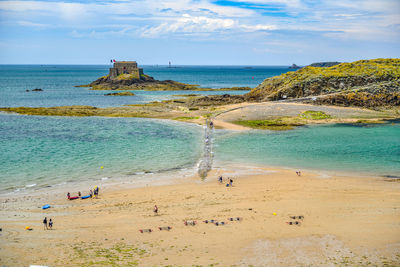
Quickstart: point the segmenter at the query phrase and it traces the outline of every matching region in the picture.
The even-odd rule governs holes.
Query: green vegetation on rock
[[[339,93],[346,94],[351,92],[360,93],[366,93],[367,100],[375,95],[378,95],[379,100],[373,102],[374,106],[389,105],[399,105],[400,87],[399,88],[400,74],[400,59],[376,59],[372,60],[362,60],[350,63],[343,63],[324,68],[308,66],[294,72],[290,72],[274,77],[266,79],[258,86],[246,95],[246,100],[251,100],[260,101],[285,99],[324,95],[331,95],[331,104],[338,104],[332,99],[336,98],[335,94]],[[359,105],[363,106],[364,102],[353,102],[350,98],[342,99],[344,105]]]
[[[373,120],[359,119],[361,120],[357,120],[356,123],[359,124],[381,124],[385,123],[384,121],[380,120]]]
[[[311,111],[306,111],[301,114],[300,116],[305,119],[318,120],[329,119],[332,117],[324,112],[320,111],[313,111],[309,110]]]
[[[297,122],[294,120],[290,118],[277,118],[279,119],[259,120],[243,120],[233,121],[232,123],[243,126],[255,129],[270,130],[278,131],[295,129],[295,127],[304,125],[303,123]]]

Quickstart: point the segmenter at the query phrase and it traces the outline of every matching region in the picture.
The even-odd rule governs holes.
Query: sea
[[[172,176],[185,176],[194,174],[204,154],[204,127],[199,125],[167,120],[132,118],[26,116],[0,112],[0,194],[18,194],[87,182],[97,184],[106,181],[150,181]],[[391,178],[400,176],[400,123],[395,120],[386,123],[366,125],[340,124],[305,126],[289,131],[280,132],[255,130],[243,132],[214,129],[212,142],[213,168],[223,168],[230,165],[265,166],[312,170],[327,173],[352,173],[356,175],[371,175]],[[74,86],[88,83],[108,73],[109,65],[0,65],[0,107],[44,107],[78,105],[105,107],[119,106],[177,98],[182,94],[243,94],[248,91],[133,91],[135,96],[105,97],[106,91],[94,91],[87,88]],[[254,87],[267,78],[291,71],[287,66],[173,66],[142,66],[145,73],[159,80],[173,80],[209,88]],[[36,87],[44,91],[35,92]]]

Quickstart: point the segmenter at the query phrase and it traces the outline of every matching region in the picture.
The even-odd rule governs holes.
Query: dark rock
[[[295,64],[293,64],[288,68],[291,69],[297,69],[301,68],[301,67]]]
[[[103,94],[106,96],[134,96],[135,94],[129,91],[125,92],[119,92],[113,93]]]
[[[339,64],[342,62],[315,62],[317,63],[313,63],[308,66],[317,67],[331,67]]]

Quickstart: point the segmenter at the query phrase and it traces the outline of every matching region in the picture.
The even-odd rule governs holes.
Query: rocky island
[[[137,62],[133,61],[120,61],[114,63],[114,67],[110,68],[109,74],[98,79],[89,84],[85,85],[79,85],[76,87],[91,87],[92,90],[191,90],[197,88],[197,85],[192,85],[176,82],[171,80],[167,80],[163,81],[155,80],[154,78],[144,74],[142,68],[138,68]]]
[[[117,61],[109,71],[109,74],[98,79],[87,85],[79,85],[75,87],[91,87],[91,90],[146,90],[150,91],[181,90],[210,91],[229,90],[249,90],[252,88],[246,87],[239,87],[215,89],[209,88],[200,88],[198,85],[194,85],[182,83],[171,80],[167,80],[159,81],[150,76],[143,73],[143,69],[138,67],[137,62],[133,61]]]

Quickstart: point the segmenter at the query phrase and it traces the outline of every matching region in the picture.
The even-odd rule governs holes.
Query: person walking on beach
[[[223,180],[222,176],[219,176],[218,181],[221,185]]]
[[[231,178],[229,182],[230,187],[234,186],[233,185],[233,180]]]
[[[44,226],[44,230],[47,230],[48,229],[47,222],[47,217],[45,217],[43,221]]]
[[[153,209],[155,215],[159,214],[158,213],[158,208],[156,204],[154,207],[154,211]]]
[[[49,222],[49,226],[50,230],[52,230],[53,222],[51,218],[50,218]]]

